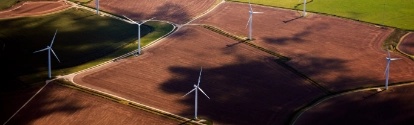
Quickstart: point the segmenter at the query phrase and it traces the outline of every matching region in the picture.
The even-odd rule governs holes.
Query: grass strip
[[[213,26],[209,25],[200,25],[203,27],[219,34],[225,36],[234,40],[239,41],[239,43],[243,43],[250,46],[255,48],[272,55],[278,57],[280,58],[278,59],[285,61],[289,61],[290,59],[289,57],[281,55],[281,54],[275,52],[264,48],[260,46],[258,46],[250,42],[252,40],[248,40],[247,37],[243,37],[235,35],[225,31]]]

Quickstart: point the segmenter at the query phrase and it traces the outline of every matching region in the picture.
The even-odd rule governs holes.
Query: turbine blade
[[[144,24],[144,23],[152,20],[156,17],[153,17],[153,18],[146,20],[140,23],[140,24]]]
[[[204,91],[199,87],[197,88],[209,99],[210,99]]]
[[[52,47],[56,34],[58,30],[57,28],[55,32],[55,33],[50,45],[50,49]]]
[[[35,53],[43,51],[50,49],[48,47],[34,52],[32,53]]]
[[[55,55],[56,58],[59,62],[60,64],[60,61],[55,53],[52,48],[50,48],[51,52]]]
[[[198,81],[197,87],[199,87],[201,76],[202,70],[202,66],[201,68]]]
[[[398,60],[402,58],[400,58],[390,58],[390,60]]]
[[[126,18],[130,21],[131,21],[132,24],[138,24],[138,23],[129,18],[124,15],[122,16]]]
[[[260,14],[265,12],[253,12],[253,14]]]
[[[252,7],[250,1],[250,0],[249,1],[250,11],[252,11],[253,13]]]
[[[248,27],[250,20],[251,22],[252,17],[251,15],[246,25],[245,29],[247,29],[247,25]]]
[[[183,96],[181,97],[183,97],[189,94],[195,90],[197,89],[195,88],[193,89],[187,93]]]

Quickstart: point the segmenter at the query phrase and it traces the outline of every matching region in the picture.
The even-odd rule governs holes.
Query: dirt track
[[[274,62],[275,57],[243,44],[235,44],[237,42],[198,26],[190,26],[182,29],[155,46],[144,51],[144,55],[119,61],[91,71],[77,75],[74,79],[76,83],[90,87],[123,97],[134,101],[189,118],[193,118],[194,109],[194,98],[193,94],[186,97],[181,97],[193,88],[193,84],[196,84],[201,66],[203,67],[200,86],[211,98],[210,100],[200,95],[199,98],[199,115],[202,118],[213,120],[215,124],[284,124],[293,113],[294,109],[317,97],[321,96],[323,92],[308,82],[282,67]],[[234,44],[231,48],[226,46]]]
[[[142,0],[138,1],[134,0],[125,0],[121,2],[117,0],[99,0],[99,8],[106,11],[120,15],[124,15],[132,19],[137,20],[144,20],[149,19],[153,17],[157,20],[165,20],[179,24],[185,23],[191,19],[207,10],[215,4],[217,0],[157,0]],[[95,0],[90,2],[89,6],[95,8]]]
[[[414,55],[414,33],[410,32],[407,36],[405,36],[403,40],[399,41],[401,42],[398,47],[398,49],[404,52],[405,53],[412,55]]]
[[[292,58],[288,63],[309,77],[315,80],[332,91],[336,92],[359,87],[379,85],[383,84],[385,80],[384,74],[386,63],[385,57],[387,56],[386,51],[380,49],[382,42],[392,31],[392,29],[382,29],[370,24],[366,24],[350,20],[346,20],[334,17],[312,14],[305,18],[300,18],[300,15],[295,11],[257,6],[253,6],[253,10],[259,12],[265,12],[262,14],[257,14],[253,15],[253,36],[256,40],[253,43]],[[249,17],[248,12],[249,8],[248,4],[233,3],[229,2],[219,6],[219,7],[204,17],[193,22],[196,23],[213,25],[233,34],[247,36],[248,32],[246,24]],[[390,75],[390,83],[396,82],[413,80],[414,68],[409,66],[414,64],[412,61],[397,54],[390,54],[394,57],[405,58],[402,60],[391,62]]]
[[[70,125],[79,124],[112,124],[110,125],[119,124],[151,124],[155,125],[164,124],[181,124],[170,119],[159,116],[140,110],[102,98],[82,92],[53,84],[49,84],[46,88],[29,103],[14,117],[6,124],[11,125],[44,124],[66,124]],[[22,91],[22,94],[11,96],[1,96],[2,101],[8,102],[7,104],[3,104],[2,108],[2,124],[39,89],[35,88],[27,91]]]
[[[59,1],[60,2],[52,1],[41,1],[39,2],[23,2],[16,5],[8,9],[0,11],[0,19],[3,18],[23,17],[28,16],[33,16],[38,15],[55,12],[62,9],[70,7],[70,5],[69,4],[65,4],[65,2]]]
[[[414,106],[411,104],[414,100],[414,94],[411,92],[414,91],[414,85],[409,85],[405,86],[391,87],[388,91],[376,92],[375,90],[369,91],[358,92],[337,97],[331,99],[323,102],[305,112],[298,120],[295,125],[307,125],[311,124],[320,125],[349,125],[353,124],[364,125],[411,125],[414,123]],[[344,110],[337,110],[339,109],[346,109]]]

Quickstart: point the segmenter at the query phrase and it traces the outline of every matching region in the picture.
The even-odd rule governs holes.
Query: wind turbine
[[[99,15],[99,0],[96,0],[96,14]]]
[[[155,18],[155,17],[152,18],[148,20],[142,21],[144,22],[139,23],[135,21],[134,21],[131,19],[125,16],[123,17],[127,18],[130,22],[131,21],[132,24],[137,24],[138,26],[138,52],[137,53],[138,55],[141,54],[140,43],[140,26],[146,22],[151,20]]]
[[[52,48],[53,43],[57,32],[57,28],[54,36],[49,47],[48,45],[46,48],[33,52],[34,53],[40,52],[43,51],[48,50],[48,77],[51,78],[51,59],[50,52],[52,52],[55,56],[59,62],[60,64],[60,61],[55,53]]]
[[[252,38],[251,35],[252,37],[252,16],[253,14],[264,13],[262,12],[254,12],[252,9],[252,7],[250,3],[250,0],[249,0],[250,10],[249,12],[250,16],[246,26],[246,29],[249,24],[249,40],[253,39]]]
[[[392,58],[391,59],[390,54],[387,48],[388,57],[386,57],[387,63],[387,65],[385,71],[386,78],[385,89],[386,91],[388,88],[388,77],[389,73],[390,61],[402,59],[400,58]]]
[[[197,102],[198,98],[198,90],[199,90],[209,99],[210,99],[203,90],[199,87],[201,74],[202,70],[202,66],[201,68],[200,75],[199,74],[198,84],[196,85],[194,85],[194,89],[193,89],[183,96],[183,97],[194,91],[195,91],[195,113],[194,120],[198,119],[197,118],[197,115],[198,101]]]

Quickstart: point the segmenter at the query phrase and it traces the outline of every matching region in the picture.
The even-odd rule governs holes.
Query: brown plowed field
[[[405,36],[401,42],[398,47],[398,49],[404,52],[405,53],[412,55],[414,55],[414,33],[410,32],[409,34]]]
[[[53,84],[50,84],[45,88],[15,116],[6,124],[11,125],[26,125],[30,124],[37,125],[42,125],[46,124],[55,125],[57,124],[62,125],[77,125],[92,124],[101,125],[106,124],[110,125],[121,124],[125,125],[140,124],[150,125],[151,124],[155,125],[166,124],[180,124],[180,123],[164,117],[156,115],[140,110],[102,98],[72,89]],[[37,92],[38,88],[25,91],[22,91],[17,94],[10,95],[10,94],[1,96],[2,104],[1,122],[2,124],[14,114],[33,94]]]
[[[20,3],[8,9],[0,11],[0,18],[11,18],[15,17],[32,16],[39,15],[43,14],[50,13],[70,7],[70,5],[69,4],[65,4],[65,2],[61,1],[57,2],[49,1],[42,1],[38,2],[26,2]]]
[[[336,97],[325,101],[303,113],[301,117],[297,121],[295,125],[307,125],[311,124],[316,125],[412,125],[414,122],[414,108],[413,104],[414,100],[414,85],[410,85],[406,86],[390,87],[390,89],[386,91],[381,92],[371,91],[363,91]]]
[[[315,80],[332,91],[341,91],[354,88],[367,86],[380,85],[384,84],[385,79],[384,74],[386,63],[385,59],[387,55],[386,51],[381,49],[382,41],[394,30],[390,29],[382,29],[372,25],[344,19],[322,15],[312,14],[305,18],[299,18],[299,14],[295,11],[259,6],[253,6],[253,10],[259,12],[265,12],[262,14],[257,14],[253,15],[253,38],[257,39],[253,43],[292,58],[288,64],[299,70],[309,77]],[[249,8],[248,4],[243,4],[229,2],[221,5],[213,11],[205,16],[193,22],[195,23],[206,24],[218,27],[233,34],[247,36],[248,32],[246,25],[249,16],[248,12]],[[393,61],[391,65],[389,78],[391,83],[404,81],[413,80],[414,70],[414,62],[404,57],[397,54],[391,54],[392,57],[396,57],[403,58],[403,60]]]
[[[215,4],[217,0],[142,0],[138,1],[134,0],[125,0],[121,1],[115,0],[99,0],[99,9],[102,10],[113,13],[126,16],[129,18],[136,20],[144,20],[149,19],[156,16],[156,20],[166,20],[174,23],[181,24],[186,22],[207,10]],[[89,6],[95,8],[95,0],[90,2]]]
[[[189,118],[193,118],[194,112],[194,93],[185,97],[181,97],[186,93],[192,89],[195,83],[196,85],[201,65],[203,68],[200,86],[207,94],[212,99],[208,99],[199,93],[199,117],[211,120],[216,124],[285,124],[293,113],[293,110],[322,95],[324,93],[308,82],[274,62],[275,57],[244,44],[236,44],[237,42],[206,29],[198,26],[189,26],[181,29],[156,45],[144,50],[143,55],[118,61],[96,69],[77,75],[74,79],[76,83],[117,95],[146,105]],[[226,45],[235,44],[231,48]]]

